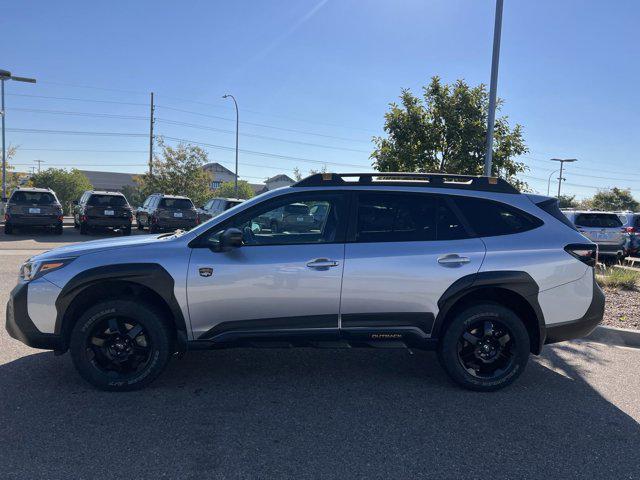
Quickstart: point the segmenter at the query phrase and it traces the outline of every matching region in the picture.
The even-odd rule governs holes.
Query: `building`
[[[227,168],[216,162],[212,162],[207,164],[203,166],[203,170],[210,174],[212,179],[211,184],[211,190],[214,190],[220,187],[222,183],[229,182],[234,182],[236,177],[234,173]]]
[[[122,191],[124,187],[135,187],[136,185],[134,178],[138,175],[126,173],[95,171],[80,170],[88,179],[93,186],[93,190]]]

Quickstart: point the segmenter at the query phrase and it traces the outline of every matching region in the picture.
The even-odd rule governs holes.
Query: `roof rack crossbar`
[[[494,177],[439,173],[386,172],[367,172],[365,173],[318,173],[305,178],[292,185],[294,187],[343,186],[347,185],[358,186],[370,185],[389,186],[414,186],[462,189],[503,193],[520,193],[515,187],[503,179]],[[357,177],[357,181],[345,180]]]

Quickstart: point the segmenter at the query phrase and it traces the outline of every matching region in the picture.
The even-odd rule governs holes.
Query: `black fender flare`
[[[119,280],[139,285],[150,289],[162,298],[167,304],[172,315],[176,329],[178,346],[180,350],[186,349],[187,339],[187,328],[185,319],[174,293],[174,279],[159,263],[126,263],[101,266],[82,271],[68,281],[62,289],[55,303],[57,313],[54,333],[62,335],[67,310],[74,300],[88,288],[102,282]]]
[[[535,281],[528,273],[521,271],[492,271],[488,272],[480,272],[462,277],[448,287],[438,301],[439,312],[435,320],[431,336],[437,339],[440,335],[447,315],[456,302],[469,293],[490,287],[503,289],[516,293],[526,301],[533,311],[537,320],[539,335],[539,345],[534,353],[539,353],[545,341],[546,333],[544,316],[538,301],[539,287]]]

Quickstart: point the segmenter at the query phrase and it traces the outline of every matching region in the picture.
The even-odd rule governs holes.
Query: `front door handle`
[[[438,258],[438,263],[443,266],[448,267],[457,267],[470,262],[470,258],[460,256],[456,254],[450,254]]]
[[[339,263],[337,261],[325,258],[319,258],[308,261],[306,264],[307,267],[317,269],[329,269],[327,268],[338,266]]]

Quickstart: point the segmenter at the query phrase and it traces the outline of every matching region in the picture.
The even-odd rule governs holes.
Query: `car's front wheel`
[[[478,391],[491,391],[500,389],[512,383],[522,372],[526,366],[530,350],[530,344],[528,332],[520,318],[511,310],[499,304],[487,303],[468,308],[458,314],[448,326],[439,344],[438,355],[441,364],[453,381],[465,388]]]
[[[155,379],[164,369],[172,352],[172,342],[169,328],[161,313],[149,305],[131,300],[113,300],[98,304],[84,312],[74,327],[71,335],[70,350],[74,365],[84,379],[99,389],[114,391],[126,391],[140,389]]]

